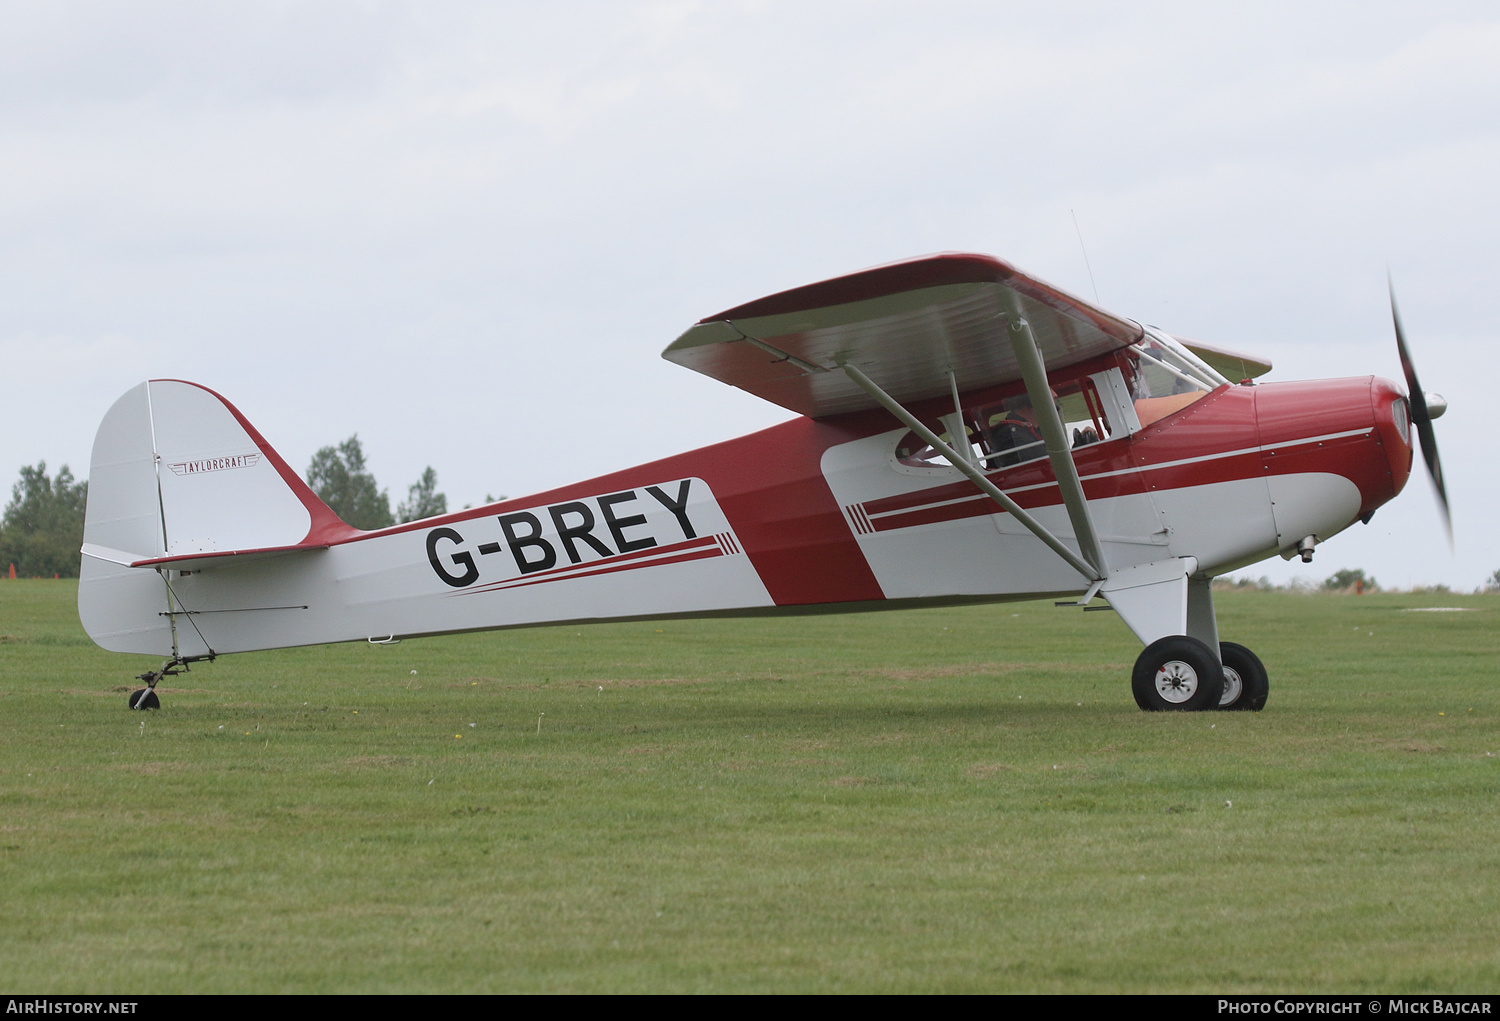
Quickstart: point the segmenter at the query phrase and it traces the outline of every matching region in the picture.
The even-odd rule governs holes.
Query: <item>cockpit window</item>
[[[1117,352],[1109,369],[1073,379],[1050,379],[1052,397],[1072,449],[1124,437],[1185,408],[1230,382],[1167,335],[1149,326],[1142,341]],[[987,471],[1001,470],[1047,456],[1038,418],[1025,391],[1006,397],[976,401],[926,420],[925,425],[960,456]],[[909,430],[901,437],[894,452],[896,465],[919,469],[952,469],[947,457]]]
[[[923,440],[914,432],[909,431],[903,436],[896,449],[896,457],[900,463],[915,467],[945,467],[949,465],[948,459]],[[941,427],[940,423],[930,422],[926,425],[937,433],[940,440],[949,446],[953,446],[953,440],[947,429]],[[963,453],[963,447],[956,447],[957,452]]]
[[[1210,392],[1218,383],[1208,379],[1177,352],[1149,337],[1128,350],[1128,357],[1135,367],[1134,396],[1139,399],[1165,396],[1193,391]]]
[[[1148,333],[1144,340],[1123,352],[1137,416],[1143,428],[1178,411],[1201,398],[1226,381],[1193,357],[1169,341]]]
[[[1046,454],[1045,445],[1034,409],[1028,396],[1021,394],[1006,399],[998,404],[977,409],[976,417],[981,426],[980,460],[985,468],[1007,467]]]
[[[1045,456],[1046,448],[1034,409],[1027,394],[1022,393],[996,401],[962,409],[964,443],[954,446],[955,451],[986,470],[1003,468]],[[1057,385],[1052,394],[1074,449],[1110,438],[1110,431],[1091,379]],[[907,432],[897,445],[896,456],[900,463],[915,467],[948,467],[947,458],[925,443],[913,432]],[[942,421],[927,424],[944,442],[953,445],[949,434],[957,431],[955,421],[958,415],[945,415]]]

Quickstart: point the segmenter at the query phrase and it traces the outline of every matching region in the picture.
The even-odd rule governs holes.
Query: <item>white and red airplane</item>
[[[695,616],[844,611],[1074,596],[1066,605],[1115,610],[1146,647],[1133,669],[1133,694],[1143,710],[1261,709],[1268,695],[1267,672],[1252,651],[1219,639],[1209,580],[1276,554],[1310,559],[1316,545],[1370,515],[1403,489],[1413,462],[1413,429],[1443,495],[1430,422],[1446,405],[1420,390],[1396,322],[1408,393],[1376,377],[1253,385],[1270,363],[1179,338],[1109,313],[986,255],[942,254],[879,267],[767,297],[701,320],[664,351],[664,357],[772,401],[800,416],[760,432],[544,493],[366,533],[340,521],[231,403],[198,383],[153,379],[125,393],[104,416],[92,453],[78,608],[86,632],[106,650],[164,656],[129,702],[134,709],[157,707],[156,682],[197,661],[251,650],[562,623]]]

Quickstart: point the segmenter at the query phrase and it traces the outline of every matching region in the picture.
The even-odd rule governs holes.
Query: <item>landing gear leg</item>
[[[1198,639],[1182,635],[1174,635],[1159,639],[1147,646],[1136,662],[1132,677],[1132,690],[1138,704],[1144,711],[1199,711],[1216,707],[1223,693],[1225,673],[1213,651]]]
[[[154,689],[163,676],[174,676],[189,669],[188,661],[178,657],[174,657],[164,661],[159,669],[141,674],[136,677],[146,682],[147,687],[132,692],[127,700],[128,707],[133,710],[152,710],[160,708],[160,700]]]
[[[1258,711],[1262,709],[1268,697],[1268,677],[1265,668],[1256,655],[1247,648],[1238,644],[1223,642],[1220,646],[1225,682],[1223,693],[1216,707],[1220,710],[1241,710]]]

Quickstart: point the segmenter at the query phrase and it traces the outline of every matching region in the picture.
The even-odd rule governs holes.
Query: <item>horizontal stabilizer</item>
[[[84,557],[122,566],[130,567],[144,562],[147,558],[141,554],[127,552],[99,545],[95,543],[84,542],[81,551]]]
[[[224,567],[287,555],[327,549],[327,545],[298,544],[287,546],[256,549],[216,551],[182,555],[140,559],[128,564],[133,568],[164,568],[180,571],[194,571],[218,567]]]

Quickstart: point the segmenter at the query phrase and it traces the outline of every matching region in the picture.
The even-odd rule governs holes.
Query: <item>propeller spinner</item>
[[[1452,542],[1451,515],[1432,423],[1433,419],[1440,417],[1447,408],[1447,401],[1437,394],[1426,394],[1421,387],[1405,341],[1393,287],[1388,278],[1392,314],[1399,356],[1408,391],[1408,400],[1411,410],[1412,422],[1418,435],[1424,461],[1437,493],[1450,546]]]

